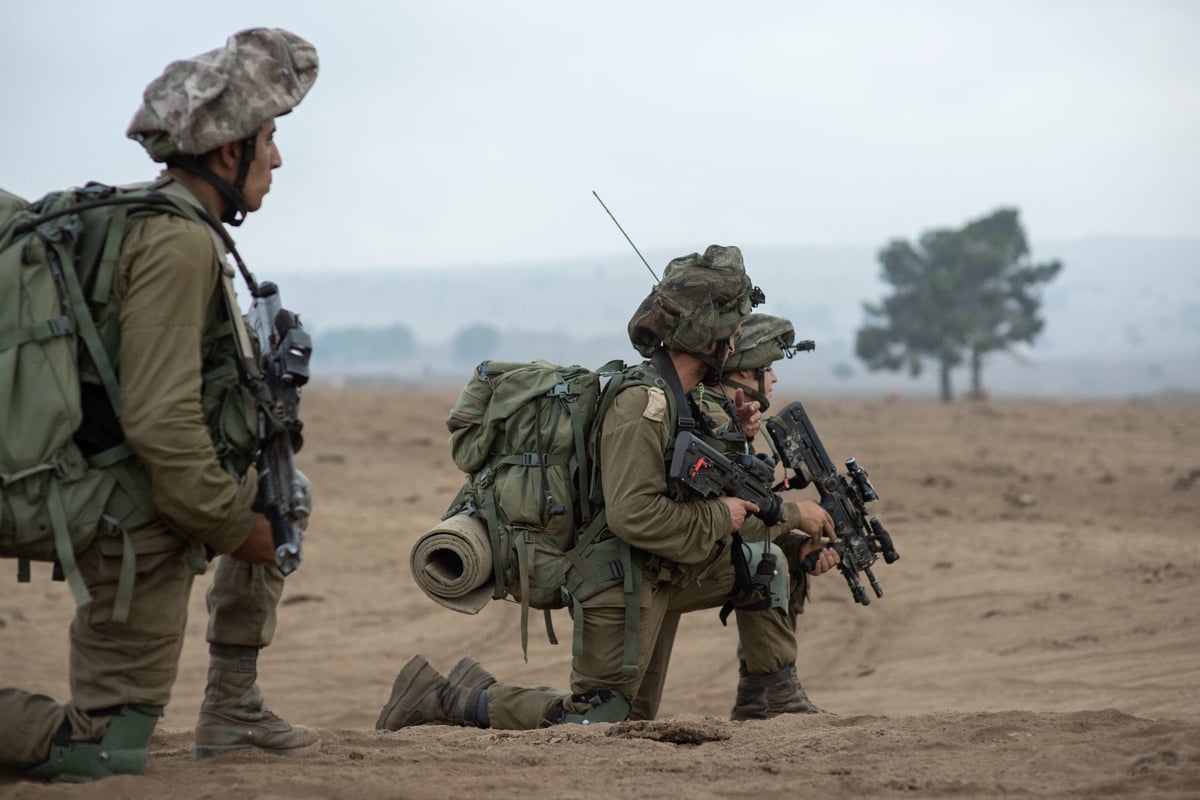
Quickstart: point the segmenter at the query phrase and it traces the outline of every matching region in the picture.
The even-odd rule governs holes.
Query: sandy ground
[[[805,399],[833,458],[858,457],[882,498],[873,508],[892,533],[902,559],[876,571],[887,596],[857,607],[837,573],[818,579],[801,626],[800,675],[811,698],[830,713],[747,723],[728,722],[736,682],[735,635],[707,611],[683,623],[659,721],[518,732],[431,726],[384,734],[372,728],[397,669],[415,652],[447,671],[461,655],[473,654],[506,682],[562,685],[569,671],[569,645],[550,646],[534,624],[528,664],[521,659],[517,607],[497,602],[471,617],[435,605],[411,581],[407,559],[415,538],[433,525],[461,481],[446,451],[443,421],[457,392],[312,388],[305,397],[308,441],[298,459],[319,492],[303,567],[289,579],[277,641],[261,656],[261,683],[273,710],[321,730],[320,754],[284,760],[251,754],[194,762],[190,732],[202,695],[206,655],[201,578],[173,701],[154,736],[147,774],[78,786],[42,785],[0,772],[0,798],[411,797],[877,797],[1200,797],[1200,402],[1192,398],[1116,402],[1012,401],[946,406],[897,398],[874,400]],[[0,579],[0,683],[64,697],[69,592],[37,565],[31,586]],[[557,612],[559,632],[570,629],[566,612]]]

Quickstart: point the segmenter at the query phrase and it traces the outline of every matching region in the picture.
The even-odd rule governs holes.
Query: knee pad
[[[789,574],[786,558],[780,558],[781,552],[780,548],[769,543],[735,541],[732,553],[732,560],[735,573],[734,587],[718,615],[723,625],[727,623],[728,615],[734,611],[762,611],[778,609],[787,614],[789,606]]]
[[[113,718],[100,742],[69,741],[69,730],[65,742],[52,741],[48,761],[29,769],[28,774],[33,777],[56,781],[84,782],[117,774],[137,774],[142,772],[147,760],[149,739],[163,710],[161,706],[127,705],[121,707]]]
[[[610,689],[600,689],[590,693],[572,694],[570,699],[573,706],[585,707],[584,712],[567,711],[563,701],[556,702],[547,712],[542,722],[542,727],[567,723],[581,724],[586,725],[598,722],[619,722],[627,719],[632,707],[629,701],[622,692]]]

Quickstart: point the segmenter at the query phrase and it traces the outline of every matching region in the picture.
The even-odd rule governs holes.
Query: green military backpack
[[[595,454],[600,424],[612,399],[622,387],[643,381],[639,372],[627,370],[621,361],[611,361],[595,371],[541,360],[530,362],[485,361],[478,366],[447,419],[452,459],[468,477],[444,519],[465,513],[481,522],[488,531],[493,559],[493,599],[510,598],[521,604],[522,653],[528,654],[528,609],[543,609],[548,640],[557,645],[549,611],[573,604],[575,621],[573,649],[577,655],[582,649],[582,602],[607,587],[624,584],[627,596],[626,669],[636,670],[638,614],[640,610],[640,568],[635,568],[630,548],[617,537],[598,537],[606,528],[603,493]]]
[[[135,570],[133,550],[125,530],[155,517],[148,488],[128,478],[132,452],[124,441],[86,456],[74,439],[85,416],[80,370],[86,371],[90,382],[100,386],[115,414],[120,407],[113,353],[116,345],[110,326],[96,326],[99,319],[115,320],[116,309],[107,308],[115,265],[128,220],[137,212],[172,213],[198,220],[197,214],[185,202],[141,189],[118,189],[97,183],[82,188],[53,193],[32,204],[0,189],[0,556],[18,558],[18,580],[29,581],[29,561],[56,562],[56,574],[66,579],[78,603],[90,598],[75,561],[75,554],[86,548],[100,532],[125,538],[119,589],[112,619],[122,622],[127,616]]]
[[[510,597],[522,605],[522,644],[527,651],[528,608],[545,610],[548,636],[555,642],[548,611],[563,607],[568,557],[582,528],[595,517],[603,502],[594,488],[589,444],[601,394],[602,376],[620,372],[624,364],[612,361],[595,373],[580,366],[561,366],[542,360],[531,362],[485,361],[478,365],[447,419],[452,459],[467,477],[446,518],[464,512],[484,523],[492,546],[495,600]]]
[[[494,579],[493,600],[510,598],[521,604],[522,649],[527,656],[529,608],[544,610],[548,640],[557,645],[549,611],[571,605],[574,611],[573,650],[577,656],[582,650],[582,601],[611,586],[623,585],[626,596],[625,673],[632,675],[638,670],[638,636],[642,570],[629,546],[617,537],[599,535],[607,529],[599,464],[595,458],[601,421],[618,392],[633,385],[666,385],[616,359],[595,371],[538,360],[531,362],[486,361],[478,365],[447,418],[452,460],[468,476],[443,520],[465,513],[485,525],[491,545]],[[675,419],[673,397],[667,403]]]

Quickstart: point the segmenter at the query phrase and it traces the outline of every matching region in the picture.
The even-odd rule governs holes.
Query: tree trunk
[[[951,384],[951,365],[948,359],[943,359],[940,364],[941,400],[944,404],[953,402],[953,394]]]
[[[981,376],[983,361],[983,356],[981,352],[977,350],[973,350],[971,356],[971,387],[969,395],[969,399],[974,401],[981,402],[987,399],[986,393],[983,389]]]

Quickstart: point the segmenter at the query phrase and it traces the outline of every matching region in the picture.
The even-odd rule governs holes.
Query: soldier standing
[[[220,222],[236,225],[261,206],[281,159],[275,140],[275,119],[298,105],[316,79],[318,60],[313,45],[285,30],[259,28],[233,34],[223,48],[171,64],[148,87],[127,132],[167,169],[147,187],[184,200],[210,221],[207,225],[171,213],[138,214],[125,229],[113,275],[109,306],[120,310],[108,321],[117,328],[105,341],[120,341],[110,359],[119,366],[120,408],[87,401],[97,387],[85,384],[85,421],[77,439],[86,453],[125,441],[134,455],[120,485],[134,503],[145,501],[147,521],[127,532],[136,552],[136,583],[127,621],[111,621],[122,567],[121,538],[99,537],[75,558],[92,600],[79,606],[70,629],[70,701],[63,703],[16,689],[0,689],[0,763],[28,768],[31,776],[78,781],[143,771],[151,733],[168,700],[177,672],[190,590],[211,554],[226,554],[241,574],[271,575],[274,552],[270,523],[253,508],[257,492],[258,417],[256,403],[242,381],[240,368],[251,342],[237,306]],[[232,592],[238,599],[216,603],[209,637],[223,638],[231,615],[269,641],[278,593],[241,586]],[[241,675],[253,659],[218,649],[213,656],[218,688],[206,695],[206,714],[246,685]],[[253,698],[228,717],[254,715]],[[292,731],[312,745],[316,735]],[[257,608],[254,622],[241,616]],[[242,608],[222,615],[217,607]],[[217,585],[227,584],[219,566]]]

